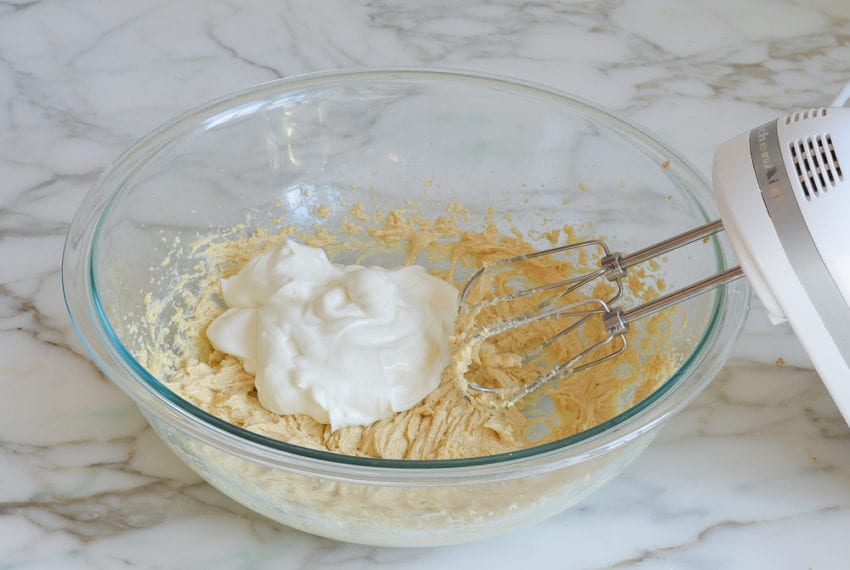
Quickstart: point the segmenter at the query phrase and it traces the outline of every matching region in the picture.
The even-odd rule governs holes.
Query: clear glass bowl
[[[342,199],[389,208],[415,198],[427,214],[439,215],[450,201],[468,206],[473,226],[493,207],[523,231],[592,223],[591,231],[627,252],[716,218],[710,187],[683,158],[640,129],[582,100],[522,82],[453,72],[388,70],[326,73],[270,82],[200,107],[157,129],[115,161],[85,198],[70,227],[63,259],[63,283],[67,306],[79,334],[100,369],[133,400],[165,443],[187,464],[222,492],[271,519],[318,535],[373,545],[420,546],[465,542],[502,533],[539,521],[570,507],[614,477],[650,443],[660,426],[708,385],[728,357],[745,317],[750,289],[741,281],[687,303],[674,340],[681,358],[676,371],[649,396],[607,422],[566,439],[504,455],[445,461],[410,461],[358,458],[297,447],[250,433],[202,411],[169,391],[166,380],[150,374],[133,355],[152,344],[167,348],[172,336],[134,326],[145,310],[144,292],[170,296],[177,285],[165,273],[166,244],[193,239],[247,221],[254,228],[334,226]],[[661,271],[671,288],[725,268],[731,250],[721,238],[670,257]],[[195,261],[178,256],[167,259],[170,273]],[[316,204],[332,205],[329,218],[316,215]],[[173,310],[181,308],[182,296],[174,295]],[[169,329],[165,311],[161,331]]]

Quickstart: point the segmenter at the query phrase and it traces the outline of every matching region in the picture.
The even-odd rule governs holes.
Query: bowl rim
[[[83,200],[70,225],[62,258],[62,283],[64,299],[75,330],[98,367],[135,401],[145,415],[153,414],[215,448],[261,463],[329,477],[359,479],[380,469],[385,481],[409,484],[411,475],[417,474],[420,482],[445,483],[446,478],[523,476],[531,466],[539,470],[558,468],[604,454],[650,431],[686,405],[704,389],[728,358],[746,317],[750,290],[742,280],[718,289],[708,325],[692,353],[666,381],[642,401],[597,426],[562,439],[508,453],[461,459],[429,460],[384,459],[353,456],[302,447],[256,434],[213,416],[178,396],[143,367],[120,342],[100,305],[95,274],[94,254],[101,224],[112,203],[120,197],[124,179],[178,133],[262,96],[339,81],[418,80],[469,82],[558,101],[603,123],[630,142],[667,156],[670,161],[669,173],[683,177],[689,184],[688,198],[708,220],[712,219],[711,187],[690,163],[649,131],[595,104],[571,94],[523,80],[478,72],[428,68],[384,68],[376,69],[334,70],[293,76],[262,83],[200,105],[159,126],[119,156],[104,171]],[[717,238],[712,238],[719,270],[726,268],[726,253]]]

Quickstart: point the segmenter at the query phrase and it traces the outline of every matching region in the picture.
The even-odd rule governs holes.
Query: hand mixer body
[[[850,108],[818,108],[784,117],[740,135],[722,145],[715,154],[713,177],[719,207],[725,229],[746,276],[775,324],[787,320],[800,340],[846,421],[850,424]]]

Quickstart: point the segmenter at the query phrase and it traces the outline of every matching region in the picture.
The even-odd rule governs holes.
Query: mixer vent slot
[[[789,144],[789,149],[797,176],[804,195],[808,201],[826,192],[830,187],[834,187],[837,181],[843,180],[843,175],[830,134],[825,134],[798,140]]]
[[[785,124],[788,125],[794,122],[811,118],[820,117],[825,117],[827,114],[827,108],[820,107],[822,108],[815,108],[798,112],[792,114],[788,114],[785,118]]]

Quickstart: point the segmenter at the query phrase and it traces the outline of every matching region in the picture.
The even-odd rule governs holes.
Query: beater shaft
[[[723,225],[722,221],[718,219],[699,227],[687,231],[632,253],[621,258],[621,264],[624,268],[628,268],[664,254],[696,241],[710,236],[723,230]]]
[[[723,272],[696,282],[681,289],[627,310],[620,310],[620,318],[626,326],[629,323],[654,314],[744,276],[740,266],[735,266]],[[699,240],[704,239],[723,230],[723,223],[719,219],[687,231],[627,255],[615,253],[610,256],[616,256],[620,267],[624,270]]]

